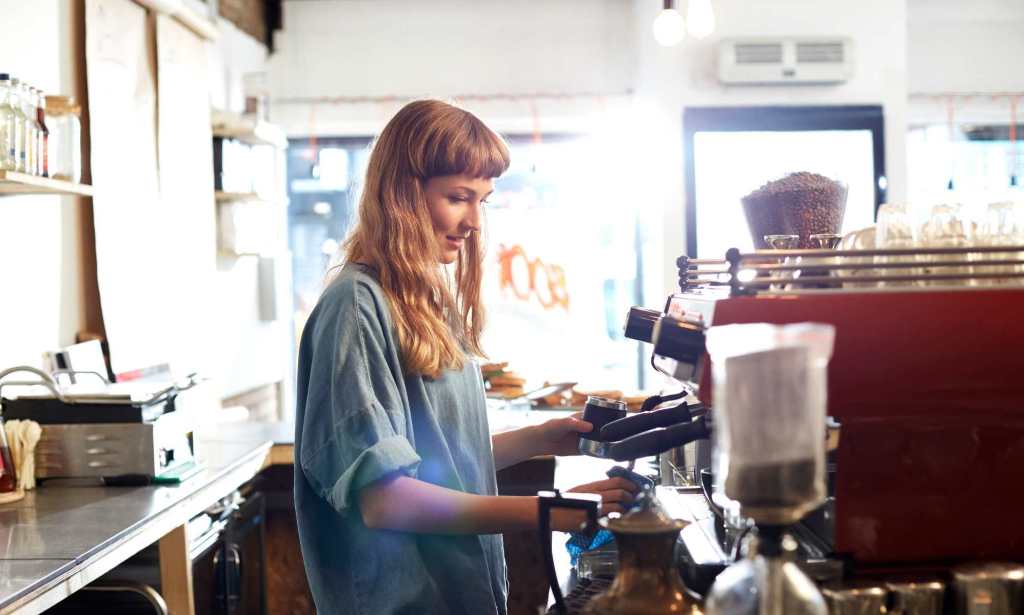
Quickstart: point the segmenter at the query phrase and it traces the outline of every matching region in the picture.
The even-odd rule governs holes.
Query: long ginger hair
[[[434,177],[461,174],[476,178],[496,178],[506,171],[511,161],[506,143],[472,113],[437,100],[419,100],[404,106],[388,123],[373,144],[355,228],[343,244],[345,261],[363,263],[375,269],[390,306],[405,372],[437,377],[445,369],[461,369],[466,352],[483,356],[480,339],[485,320],[480,296],[483,254],[479,232],[470,233],[458,255],[453,275],[440,264],[440,255],[425,194],[426,181]]]

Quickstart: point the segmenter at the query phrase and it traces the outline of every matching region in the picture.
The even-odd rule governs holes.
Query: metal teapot
[[[609,589],[593,598],[584,609],[584,615],[661,615],[678,614],[703,615],[699,602],[685,586],[675,566],[674,550],[679,533],[688,522],[668,517],[651,491],[645,491],[639,497],[637,506],[625,515],[613,514],[599,520],[598,524],[613,533],[619,554],[618,572]]]

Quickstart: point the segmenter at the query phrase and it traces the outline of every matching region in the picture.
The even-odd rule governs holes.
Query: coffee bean
[[[755,245],[759,249],[769,248],[763,239],[764,235],[796,235],[800,236],[799,249],[817,248],[810,239],[810,235],[822,233],[840,234],[848,190],[845,185],[821,175],[807,172],[798,172],[768,183],[744,197],[741,201]]]

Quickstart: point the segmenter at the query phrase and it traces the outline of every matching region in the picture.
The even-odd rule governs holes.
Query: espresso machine
[[[724,259],[678,259],[680,289],[658,310],[636,307],[629,313],[626,336],[652,344],[652,365],[680,390],[679,399],[698,411],[710,433],[716,429],[714,364],[706,353],[704,336],[710,328],[734,324],[822,323],[835,328],[834,349],[827,368],[825,500],[771,544],[820,587],[833,613],[855,612],[878,599],[893,613],[1019,613],[1024,582],[1024,534],[1019,511],[1024,509],[1024,382],[1020,375],[1024,328],[1018,321],[1024,307],[1024,246],[865,250],[730,250]],[[676,565],[688,588],[706,596],[717,577],[759,541],[751,521],[720,505],[714,497],[713,438],[699,438],[660,453],[657,498],[672,517],[686,520],[676,551]]]
[[[1024,529],[1018,519],[1024,500],[1024,406],[1024,380],[1018,374],[1023,364],[1015,350],[1024,340],[1024,328],[1017,322],[1024,305],[1024,274],[1002,273],[995,286],[990,268],[972,265],[992,261],[994,248],[941,248],[929,250],[822,251],[818,250],[763,251],[746,254],[731,249],[723,261],[696,261],[684,257],[678,260],[681,292],[668,297],[662,316],[682,326],[716,327],[730,324],[819,322],[835,327],[835,348],[829,365],[827,409],[839,438],[830,456],[834,505],[830,551],[836,557],[859,570],[936,566],[965,561],[1024,561]],[[708,408],[714,408],[712,369],[702,369],[688,381]],[[683,374],[693,370],[670,358],[661,365],[663,370]],[[797,276],[800,260],[814,261],[815,276]]]
[[[867,597],[872,592],[842,587],[864,581],[886,594],[890,610],[903,598],[896,588],[913,587],[924,604],[937,585],[946,584],[946,612],[973,612],[950,606],[951,595],[980,580],[964,581],[960,571],[972,562],[986,562],[1021,577],[992,596],[1016,596],[1024,582],[1024,530],[1019,521],[1024,491],[1024,380],[1017,374],[1023,363],[1015,350],[1024,340],[1024,328],[1017,322],[1024,304],[1024,248],[965,247],[887,250],[769,250],[746,253],[731,249],[723,260],[678,259],[680,291],[668,298],[661,313],[636,308],[630,316],[632,338],[644,340],[649,330],[656,368],[684,384],[714,417],[715,369],[706,356],[694,362],[689,344],[674,342],[690,331],[735,324],[817,322],[835,327],[834,351],[828,367],[827,422],[827,494],[826,502],[791,529],[797,564],[824,589],[830,604]],[[699,520],[682,532],[681,570],[698,570],[721,558],[723,563],[736,560],[743,530],[710,496],[710,445],[704,440],[661,455],[663,485],[677,485],[690,516]],[[1024,607],[1008,597],[990,612],[1011,613]],[[685,493],[692,486],[702,487],[703,498]]]

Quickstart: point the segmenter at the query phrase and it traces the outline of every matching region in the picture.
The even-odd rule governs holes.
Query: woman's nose
[[[472,205],[467,212],[466,216],[463,220],[463,224],[471,231],[480,231],[482,213],[481,212],[483,205],[479,202]]]

